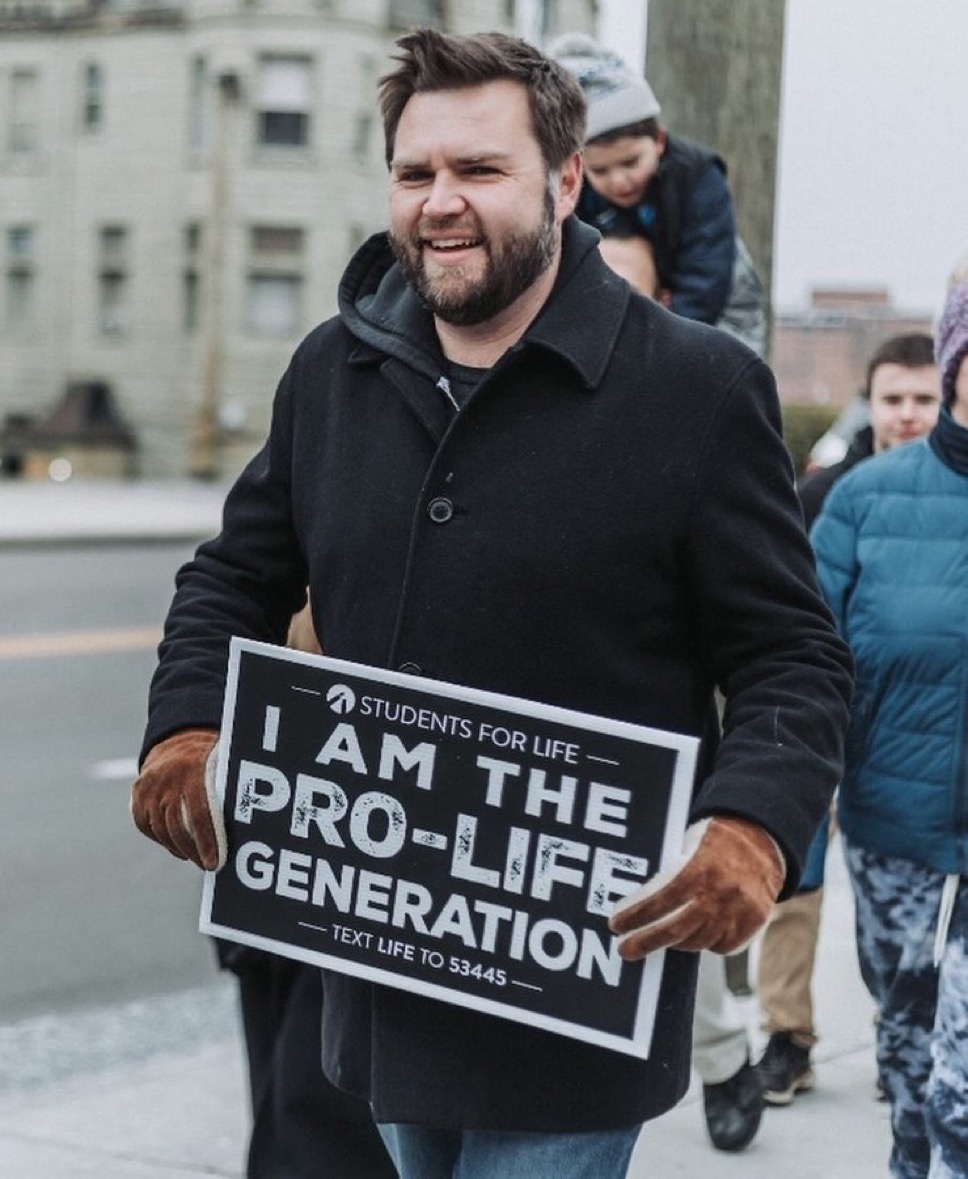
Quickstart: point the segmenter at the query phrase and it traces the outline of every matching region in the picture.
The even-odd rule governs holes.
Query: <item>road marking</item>
[[[96,780],[121,780],[134,781],[140,771],[137,757],[120,758],[103,760],[94,764],[90,771],[90,777]]]
[[[102,630],[72,631],[0,636],[0,661],[98,654],[156,647],[163,635],[159,627],[134,627]]]

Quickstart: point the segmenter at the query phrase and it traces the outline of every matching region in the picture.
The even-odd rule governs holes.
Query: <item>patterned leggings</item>
[[[934,945],[945,875],[905,859],[872,854],[845,839],[845,852],[856,901],[856,934],[862,978],[880,1010],[877,1038],[877,1056],[881,1082],[890,1101],[893,1138],[890,1172],[894,1179],[957,1179],[968,1176],[968,877],[961,878],[940,966],[934,965]]]

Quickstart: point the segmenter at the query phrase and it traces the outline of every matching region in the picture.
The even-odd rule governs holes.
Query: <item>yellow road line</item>
[[[74,631],[0,636],[0,661],[11,660],[98,654],[155,647],[161,639],[161,630],[158,626],[101,630]]]

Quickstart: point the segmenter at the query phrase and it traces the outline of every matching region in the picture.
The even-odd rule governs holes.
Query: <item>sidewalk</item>
[[[0,1175],[14,1179],[187,1179],[202,1175],[240,1178],[247,1130],[247,1096],[243,1053],[230,981],[218,976],[209,989],[82,1015],[53,1017],[0,1028]],[[631,1179],[715,1179],[742,1175],[744,1179],[886,1179],[890,1139],[887,1107],[874,1101],[872,1005],[860,982],[854,951],[851,898],[838,841],[828,857],[828,883],[815,985],[818,1024],[822,1038],[814,1054],[817,1088],[786,1109],[767,1109],[759,1135],[748,1150],[733,1156],[714,1151],[706,1138],[697,1083],[676,1109],[644,1129],[629,1175]],[[217,531],[225,488],[211,484],[69,483],[64,485],[0,482],[0,548],[29,544],[202,538]],[[751,1001],[748,1015],[759,1045],[755,1010]]]
[[[71,481],[60,484],[44,481],[0,480],[0,546],[81,542],[85,543],[174,541],[206,537],[218,531],[227,485],[217,483],[182,481],[151,482]]]
[[[100,1013],[88,1022],[113,1024],[111,1030],[78,1027],[85,1017],[48,1021],[48,1028],[0,1029],[0,1059],[10,1060],[33,1040],[34,1052],[49,1058],[50,1079],[26,1077],[0,1094],[0,1175],[14,1179],[183,1179],[203,1175],[241,1179],[246,1136],[247,1102],[243,1049],[236,1022],[231,984],[220,978],[208,989]],[[628,1179],[885,1179],[890,1143],[887,1106],[874,1100],[872,1008],[858,977],[853,950],[851,898],[837,842],[828,859],[829,875],[816,982],[817,1015],[822,1037],[814,1056],[817,1088],[785,1109],[766,1109],[758,1136],[747,1150],[735,1156],[714,1151],[706,1139],[697,1083],[676,1109],[644,1128]],[[99,1064],[89,1046],[107,1039],[116,1043],[114,1054],[129,1058]]]
[[[861,981],[856,960],[853,926],[853,901],[839,839],[834,839],[827,860],[827,879],[814,987],[815,1014],[820,1040],[812,1055],[817,1088],[797,1097],[790,1108],[766,1108],[758,1135],[747,1150],[736,1155],[713,1151],[705,1135],[700,1088],[697,1081],[677,1108],[643,1130],[628,1179],[731,1179],[887,1179],[891,1139],[888,1105],[874,1099],[876,1073],[874,1056],[873,1005]],[[755,1027],[755,1001],[749,1003],[756,1045],[763,1046],[763,1038]]]
[[[210,987],[66,1016],[38,1017],[0,1030],[0,1174],[11,1179],[69,1179],[87,1175],[99,1179],[170,1179],[199,1175],[240,1176],[247,1128],[247,1091],[233,982],[226,976],[215,976]]]

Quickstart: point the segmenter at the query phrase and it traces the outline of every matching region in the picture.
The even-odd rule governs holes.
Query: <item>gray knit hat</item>
[[[586,140],[591,140],[615,130],[657,116],[661,111],[660,105],[645,78],[636,74],[615,54],[584,34],[564,34],[552,42],[547,51],[550,56],[560,61],[579,81],[588,105]]]

